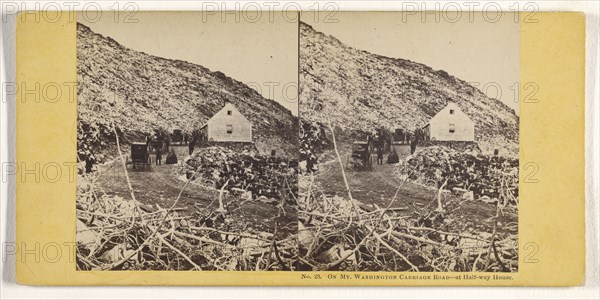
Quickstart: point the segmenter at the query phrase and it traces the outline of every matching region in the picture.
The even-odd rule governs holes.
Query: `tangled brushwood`
[[[290,224],[279,224],[277,217],[274,233],[252,230],[239,211],[239,202],[230,200],[223,206],[224,191],[214,191],[215,201],[221,203],[220,209],[199,209],[194,214],[185,215],[176,206],[178,199],[174,199],[173,206],[164,208],[145,205],[134,199],[127,199],[117,196],[109,196],[98,189],[93,177],[79,176],[78,180],[77,215],[77,269],[82,270],[294,270],[297,253],[296,235],[286,234],[297,229],[285,227]]]
[[[517,223],[504,224],[502,231],[499,227],[503,219],[502,214],[517,214],[513,207],[496,206],[496,214],[481,224],[470,221],[465,211],[469,209],[469,201],[447,196],[442,190],[434,193],[435,197],[429,205],[422,207],[399,207],[398,202],[398,192],[385,208],[366,204],[338,196],[327,196],[315,180],[315,174],[301,176],[300,182],[299,211],[300,224],[298,236],[299,244],[299,270],[385,271],[444,271],[516,272],[518,267],[518,254]]]

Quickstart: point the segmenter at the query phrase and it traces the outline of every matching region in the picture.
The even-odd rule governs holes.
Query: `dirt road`
[[[171,206],[186,183],[177,177],[177,165],[164,165],[165,155],[163,157],[163,165],[155,165],[155,158],[152,154],[152,171],[134,171],[128,166],[128,174],[137,200],[146,206],[156,209],[160,207],[167,208]],[[183,191],[177,206],[179,214],[190,215],[198,211],[208,211],[218,208],[218,193],[204,188],[195,184],[189,184]],[[244,203],[236,212],[236,218],[243,218],[242,222],[256,230],[273,232],[275,217],[278,213],[278,208],[274,205],[253,201]],[[124,171],[120,160],[116,160],[114,163],[101,167],[98,181],[102,189],[109,195],[117,195],[126,199],[131,198]],[[297,211],[286,207],[286,216],[280,219],[280,232],[288,228],[290,232],[297,224]],[[173,146],[180,161],[187,156],[188,146]],[[232,201],[243,202],[239,199],[229,196],[225,200],[226,204]]]
[[[437,190],[433,187],[428,188],[408,181],[404,183],[395,175],[395,165],[386,163],[387,159],[386,153],[383,165],[377,165],[375,156],[373,156],[374,162],[372,171],[354,171],[346,170],[346,175],[353,198],[365,204],[375,204],[380,207],[386,207],[400,186],[397,198],[391,208],[397,208],[405,215],[419,214],[418,210],[434,210],[437,205]],[[496,214],[496,205],[475,201],[470,201],[463,204],[460,212],[456,214],[457,218],[464,219],[464,224],[471,224],[478,229],[488,231],[492,223],[487,221]],[[347,189],[343,180],[341,169],[337,160],[331,160],[321,166],[320,174],[317,178],[326,194],[337,195],[347,198]],[[410,154],[410,149],[408,145],[400,145],[395,148],[401,160]],[[500,222],[516,222],[516,215],[506,215],[500,218]],[[344,159],[349,155],[350,147],[346,145],[342,145],[340,154]],[[454,196],[448,196],[447,200],[458,199]]]
[[[394,195],[401,182],[395,175],[395,168],[393,164],[386,164],[387,154],[385,154],[383,165],[377,165],[375,155],[373,155],[373,171],[356,171],[346,170],[346,175],[352,194],[353,198],[367,204],[374,203],[380,206],[387,205]],[[328,193],[346,196],[348,193],[341,174],[341,169],[338,162],[335,159],[322,166],[319,179]],[[416,202],[420,204],[425,204],[431,202],[432,198],[432,191],[412,183],[406,181],[399,194],[401,200],[396,203],[403,206]],[[409,154],[408,146],[397,146],[396,150],[401,160]],[[345,160],[348,155],[349,152],[341,154]]]

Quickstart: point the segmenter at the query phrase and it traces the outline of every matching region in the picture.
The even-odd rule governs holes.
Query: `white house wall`
[[[441,111],[437,115],[433,117],[429,123],[430,137],[431,140],[446,141],[474,141],[475,133],[473,121],[456,106],[454,105],[448,105]],[[450,133],[450,124],[454,124],[454,133]],[[455,109],[454,114],[450,114],[450,109]]]
[[[211,118],[207,123],[208,139],[217,142],[252,142],[252,125],[236,108],[229,104]],[[232,133],[227,133],[227,125],[232,125]],[[227,115],[228,110],[232,110],[232,115]]]

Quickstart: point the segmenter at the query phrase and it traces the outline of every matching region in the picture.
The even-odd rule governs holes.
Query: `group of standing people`
[[[393,162],[397,160],[397,154],[392,146],[392,136],[388,134],[385,134],[384,130],[374,130],[367,138],[372,151],[376,152],[377,156],[377,165],[383,165],[384,153],[389,150],[391,152],[388,158],[388,162],[392,161]],[[393,139],[401,144],[410,146],[410,152],[412,155],[416,151],[417,145],[425,140],[425,133],[421,128],[417,128],[412,131],[401,129],[397,129],[393,135]]]
[[[376,151],[377,157],[377,164],[382,166],[383,162],[383,157],[385,148],[391,147],[391,140],[384,135],[382,131],[374,130],[371,135],[368,135],[367,139],[371,149]]]
[[[402,144],[410,145],[411,153],[412,155],[416,150],[417,145],[425,140],[425,132],[419,128],[415,128],[412,132],[408,130],[406,131],[403,129],[396,129],[395,136],[396,140]]]
[[[155,156],[155,165],[161,165],[162,163],[163,154],[167,154],[165,162],[167,164],[173,164],[177,163],[177,157],[174,150],[171,146],[171,138],[168,133],[161,130],[155,130],[146,136],[146,142],[148,149],[154,148]]]

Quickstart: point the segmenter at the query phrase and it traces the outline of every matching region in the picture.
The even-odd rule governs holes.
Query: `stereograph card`
[[[417,12],[276,12],[268,17],[154,11],[124,15],[65,13],[49,21],[42,13],[22,13],[17,19],[17,207],[18,283],[30,285],[274,285],[365,286],[572,286],[583,283],[585,271],[585,116],[585,15],[571,12],[501,13],[494,16],[478,13],[450,20],[424,17]]]

